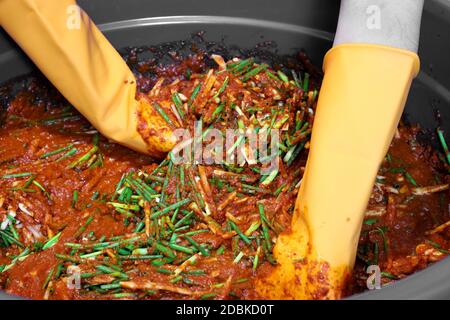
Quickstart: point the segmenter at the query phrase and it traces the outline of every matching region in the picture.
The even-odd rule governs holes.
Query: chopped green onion
[[[54,236],[50,239],[43,245],[42,250],[45,250],[55,245],[58,241],[61,235],[61,232],[60,232]]]
[[[242,258],[244,255],[244,254],[241,250],[239,253],[233,261],[234,265],[235,264],[239,263]]]
[[[305,73],[304,79],[303,86],[304,91],[308,91],[309,89],[309,81],[310,77],[309,73]]]
[[[98,146],[93,146],[89,151],[78,159],[71,163],[70,163],[68,167],[70,168],[74,168],[81,165],[91,158],[91,156],[95,154],[98,150]]]
[[[288,83],[289,81],[288,77],[281,71],[279,71],[281,70],[277,71],[277,73],[279,77],[283,82]]]
[[[448,164],[450,164],[450,154],[448,146],[445,140],[443,132],[441,129],[437,129],[437,132],[440,142],[445,153],[446,159]]]
[[[192,201],[188,198],[187,198],[168,206],[165,208],[152,214],[150,217],[151,219],[155,219],[162,215],[178,208]]]
[[[235,232],[236,230],[236,232],[247,245],[250,245],[251,243],[251,242],[246,235],[245,236],[235,223],[230,220],[229,221],[230,225]]]
[[[70,149],[73,147],[73,144],[70,144],[66,146],[55,150],[53,151],[48,152],[40,156],[41,159],[43,159],[60,153]]]
[[[172,95],[172,99],[177,110],[181,117],[182,118],[184,118],[184,113],[182,108],[183,104],[180,98],[178,93],[173,93]]]
[[[200,91],[202,84],[203,83],[199,83],[194,89],[192,93],[190,99],[189,97],[188,104],[191,105],[192,105],[193,102],[197,96]]]
[[[71,204],[71,207],[74,208],[75,208],[75,206],[78,200],[79,196],[78,190],[74,190],[73,193]]]
[[[278,170],[276,169],[277,170],[272,170],[269,175],[265,177],[265,179],[260,183],[267,186],[268,185],[275,179],[278,174]]]
[[[173,122],[172,121],[159,104],[155,102],[155,103],[152,104],[153,106],[156,110],[163,118],[169,125],[175,126]]]
[[[16,178],[27,177],[32,175],[32,173],[28,172],[24,172],[26,173],[7,174],[0,177],[3,179],[7,179]]]
[[[73,148],[66,152],[66,153],[56,160],[56,162],[58,162],[68,158],[76,154],[77,150],[75,147]]]
[[[264,209],[264,205],[262,203],[258,203],[258,207],[260,215],[261,224],[262,224],[263,233],[267,248],[270,252],[272,246],[270,237],[267,225],[267,218],[265,215]]]

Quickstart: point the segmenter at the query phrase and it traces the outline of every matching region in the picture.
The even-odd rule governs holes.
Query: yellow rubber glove
[[[338,46],[329,51],[324,60],[325,77],[322,85],[315,118],[308,161],[297,200],[291,232],[283,234],[278,238],[274,253],[279,265],[271,275],[259,283],[259,292],[267,298],[280,299],[292,299],[339,298],[353,266],[362,222],[378,169],[389,147],[402,113],[412,80],[419,71],[419,57],[410,51],[375,45],[349,44]]]
[[[65,97],[76,108],[105,136],[123,145],[155,157],[161,157],[173,147],[176,142],[172,129],[156,111],[146,112],[152,116],[144,126],[151,127],[145,141],[137,131],[138,121],[137,114],[140,108],[153,108],[144,101],[135,101],[136,87],[135,78],[121,57],[90,19],[86,13],[79,8],[74,0],[0,0],[0,24],[21,47],[45,75]]]
[[[325,75],[320,92],[312,134],[309,156],[296,203],[291,229],[278,237],[274,252],[274,256],[278,263],[273,272],[257,282],[257,290],[264,298],[279,299],[336,299],[342,297],[355,260],[359,237],[364,215],[379,167],[388,149],[400,119],[412,81],[420,69],[419,59],[416,53],[423,0],[343,0],[341,4],[340,25],[335,41],[335,47],[326,54],[323,67]],[[377,13],[380,18],[382,6],[385,10],[385,29],[368,30],[367,26],[377,27]],[[412,27],[400,29],[404,34],[390,33],[402,19],[406,19]],[[375,14],[367,25],[365,20],[366,12]],[[388,45],[377,45],[383,38]],[[393,48],[391,44],[395,44],[401,49]],[[417,18],[410,21],[412,15]]]

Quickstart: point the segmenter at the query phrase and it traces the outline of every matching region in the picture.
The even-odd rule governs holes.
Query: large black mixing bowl
[[[251,48],[265,40],[276,41],[279,54],[292,54],[302,49],[306,51],[315,65],[320,65],[324,55],[331,46],[339,10],[339,0],[230,0],[223,1],[213,0],[157,0],[148,1],[138,0],[80,0],[79,3],[100,27],[116,48],[139,46],[186,39],[199,30],[205,31],[205,37],[212,41],[222,41],[228,45],[236,45],[243,48]],[[419,123],[424,128],[433,129],[439,126],[450,132],[450,33],[450,0],[425,0],[425,10],[423,18],[420,51],[422,68],[418,78],[414,81],[405,112],[408,120],[413,123]],[[351,299],[450,299],[450,257],[405,279],[378,290],[368,292],[351,297]],[[0,32],[0,83],[17,76],[30,72],[34,67],[30,61],[5,33]],[[12,298],[0,292],[0,299]],[[440,112],[440,121],[436,120],[436,110]]]

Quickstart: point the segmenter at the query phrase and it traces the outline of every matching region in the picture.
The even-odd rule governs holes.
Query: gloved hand
[[[120,56],[87,15],[76,4],[75,0],[0,0],[0,24],[21,47],[45,75],[75,108],[76,108],[105,136],[121,144],[154,157],[161,157],[175,145],[176,141],[169,124],[143,99],[135,100],[136,90],[136,82],[134,76]],[[138,122],[137,114],[140,108],[146,108],[146,123],[139,124],[148,128],[145,142],[137,130]]]
[[[388,149],[400,119],[412,81],[419,71],[419,60],[417,53],[423,0],[343,0],[334,46],[326,55],[323,67],[325,74],[320,93],[312,134],[309,156],[296,204],[291,231],[279,237],[273,253],[279,264],[274,272],[258,284],[258,290],[264,297],[278,299],[340,298],[354,264],[359,236],[365,212],[379,167]]]

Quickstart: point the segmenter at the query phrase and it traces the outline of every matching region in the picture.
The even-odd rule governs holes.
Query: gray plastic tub
[[[229,45],[236,45],[243,48],[251,48],[265,40],[272,40],[276,42],[280,54],[292,54],[303,48],[316,65],[320,65],[324,55],[331,46],[339,10],[339,1],[327,0],[229,0],[225,1],[201,0],[154,0],[150,1],[138,0],[80,0],[79,4],[93,19],[100,27],[116,48],[157,44],[164,42],[187,39],[195,32],[205,31],[205,39],[212,41],[222,41]],[[408,120],[428,129],[434,129],[439,125],[450,133],[450,61],[449,57],[450,45],[450,0],[425,0],[425,10],[423,18],[420,52],[422,67],[421,72],[413,84],[405,112]],[[414,275],[383,288],[354,296],[349,299],[450,299],[450,257]],[[34,67],[30,61],[2,30],[0,36],[0,83],[31,71]],[[11,299],[12,297],[0,292],[0,299]],[[437,109],[441,115],[439,123],[435,117]]]

